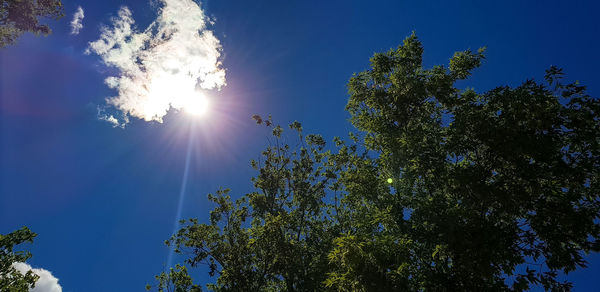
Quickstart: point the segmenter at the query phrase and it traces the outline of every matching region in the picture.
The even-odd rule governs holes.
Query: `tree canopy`
[[[30,270],[23,274],[16,269],[12,264],[23,262],[31,258],[31,253],[26,251],[15,251],[14,248],[18,245],[27,242],[31,243],[36,236],[37,235],[26,227],[20,229],[5,235],[0,234],[0,291],[14,292],[27,291],[31,288],[35,287],[35,283],[39,277]]]
[[[61,0],[2,0],[0,8],[0,48],[16,43],[17,38],[27,31],[38,35],[40,34],[47,35],[52,32],[48,25],[39,23],[39,18],[45,18],[60,19],[64,14]]]
[[[206,288],[216,291],[333,291],[508,290],[523,291],[534,285],[550,290],[570,289],[572,283],[561,281],[560,276],[586,265],[584,254],[600,250],[600,175],[600,102],[586,94],[585,87],[577,83],[564,83],[562,70],[552,67],[546,71],[544,83],[529,79],[517,87],[501,86],[485,92],[458,88],[455,82],[468,78],[484,59],[484,50],[456,52],[447,66],[423,67],[421,43],[413,33],[396,49],[373,55],[368,70],[353,75],[348,84],[350,98],[346,107],[357,130],[348,142],[336,137],[333,149],[327,149],[322,136],[303,134],[300,122],[289,125],[298,135],[297,143],[284,143],[283,128],[256,116],[256,121],[270,128],[274,137],[260,159],[251,163],[258,173],[253,179],[255,191],[232,201],[227,188],[208,196],[216,205],[207,224],[199,223],[198,219],[186,220],[177,234],[167,242],[188,257],[185,263],[192,267],[205,263],[216,280]],[[161,276],[164,282],[188,272],[179,268]],[[192,280],[185,277],[185,287],[174,291],[188,291]]]

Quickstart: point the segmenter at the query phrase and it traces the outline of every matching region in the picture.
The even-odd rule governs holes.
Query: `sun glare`
[[[163,74],[153,79],[150,86],[147,89],[148,96],[145,101],[144,110],[144,115],[146,120],[150,120],[156,117],[163,117],[169,109],[173,108],[184,111],[188,114],[194,117],[200,117],[206,115],[209,108],[209,101],[203,93],[195,89],[195,81],[181,74]]]
[[[196,117],[203,116],[207,113],[209,105],[208,99],[204,96],[198,95],[199,96],[191,97],[189,98],[185,106],[184,105],[184,110],[189,114]]]

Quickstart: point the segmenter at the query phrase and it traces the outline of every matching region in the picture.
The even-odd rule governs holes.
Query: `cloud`
[[[76,11],[73,16],[73,19],[70,24],[71,26],[71,34],[75,35],[79,34],[80,31],[83,27],[82,21],[84,17],[84,12],[81,6],[78,6],[77,10]]]
[[[112,127],[117,127],[124,128],[125,126],[129,121],[129,116],[123,113],[120,113],[120,121],[119,119],[115,117],[115,115],[108,113],[107,112],[106,106],[98,106],[97,109],[97,115],[99,119],[108,122],[114,126]]]
[[[117,126],[119,126],[119,122],[117,118],[116,118],[112,115],[100,115],[99,118],[108,122],[112,124],[116,127]]]
[[[30,265],[21,262],[17,262],[12,264],[13,267],[23,274],[30,270],[35,274],[39,276],[34,288],[28,292],[62,292],[62,287],[58,283],[58,279],[51,274],[48,270],[36,268],[32,268]]]
[[[112,18],[110,26],[101,27],[100,39],[89,43],[86,54],[94,53],[100,56],[106,65],[116,68],[118,73],[105,79],[105,84],[118,92],[116,96],[106,98],[106,106],[99,117],[112,123],[121,126],[127,123],[130,116],[149,121],[161,122],[163,118],[171,108],[180,109],[187,105],[197,103],[197,98],[203,98],[205,91],[225,87],[225,72],[220,61],[221,47],[220,42],[207,27],[211,22],[199,5],[191,0],[159,0],[161,5],[156,19],[143,31],[138,31],[130,10],[124,6],[119,9],[117,17]],[[104,113],[109,107],[120,111],[123,117],[119,118],[115,115]]]

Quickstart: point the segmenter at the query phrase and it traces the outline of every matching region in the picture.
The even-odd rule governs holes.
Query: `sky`
[[[175,219],[195,217],[206,223],[212,206],[205,195],[221,187],[230,187],[234,199],[252,190],[250,178],[255,174],[249,164],[267,144],[267,131],[249,119],[253,114],[272,115],[276,123],[302,122],[305,132],[320,133],[327,139],[345,135],[353,129],[344,108],[348,98],[346,83],[352,74],[367,69],[371,55],[395,47],[414,30],[425,47],[425,65],[447,64],[454,51],[487,47],[486,60],[470,79],[458,84],[481,92],[501,85],[515,86],[530,78],[541,80],[545,69],[552,65],[562,67],[570,80],[579,80],[592,96],[600,96],[600,57],[600,21],[597,16],[600,6],[596,1],[238,1],[217,0],[203,1],[200,8],[176,6],[186,1],[166,0],[173,11],[157,14],[162,0],[63,1],[66,15],[60,21],[47,21],[54,32],[47,38],[24,34],[17,44],[0,50],[0,235],[27,226],[38,234],[34,244],[24,246],[35,255],[27,263],[33,267],[49,271],[48,282],[64,291],[142,291],[166,265],[170,252],[163,242],[171,236]],[[147,88],[175,90],[178,96],[200,93],[211,104],[204,117],[194,118],[184,111],[191,99],[170,100],[136,99]],[[600,255],[588,255],[589,267],[572,273],[566,277],[574,282],[576,291],[588,291],[599,287]],[[167,38],[172,46],[156,46],[141,52],[134,41]],[[173,29],[204,32],[201,36],[169,35]],[[163,76],[168,73],[193,78],[178,84]],[[192,48],[176,59],[168,59],[174,48]],[[204,270],[192,272],[198,283],[209,279]],[[153,76],[138,74],[141,62],[152,69]],[[188,175],[179,207],[188,151]],[[111,47],[111,40],[122,44]]]

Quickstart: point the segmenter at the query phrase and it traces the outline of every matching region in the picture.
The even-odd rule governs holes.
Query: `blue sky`
[[[241,1],[211,0],[202,2],[203,11],[215,20],[210,29],[222,44],[222,67],[226,72],[227,86],[210,93],[215,111],[199,121],[174,110],[165,116],[163,123],[147,122],[135,118],[124,128],[113,128],[109,122],[99,120],[97,110],[115,91],[104,84],[104,79],[114,73],[96,54],[84,54],[89,42],[99,39],[101,24],[107,25],[122,5],[129,7],[138,27],[143,29],[156,18],[156,6],[145,0],[129,1],[64,1],[66,17],[57,22],[48,22],[55,32],[48,37],[23,36],[16,45],[0,50],[0,233],[6,233],[25,225],[38,234],[34,244],[27,246],[34,254],[29,264],[52,271],[65,291],[141,291],[166,264],[168,251],[163,242],[172,233],[182,180],[191,123],[197,123],[192,147],[189,177],[181,216],[206,221],[211,207],[205,196],[220,187],[231,187],[235,198],[251,190],[249,160],[257,157],[266,143],[267,132],[249,119],[252,114],[273,115],[274,121],[285,124],[298,119],[307,131],[321,133],[329,140],[334,136],[345,136],[351,129],[344,107],[347,100],[346,83],[352,73],[365,70],[373,53],[395,47],[415,30],[425,47],[424,61],[427,65],[446,64],[455,51],[487,46],[487,58],[471,79],[459,84],[481,91],[500,85],[516,85],[528,78],[540,79],[551,64],[563,67],[569,79],[583,82],[592,96],[600,96],[600,57],[600,22],[597,16],[600,6],[596,1],[418,1]],[[587,291],[598,286],[600,256],[591,254],[589,268],[568,275],[578,291]],[[72,35],[69,23],[79,5],[86,13],[79,35]],[[197,280],[206,279],[204,271],[196,271]]]

